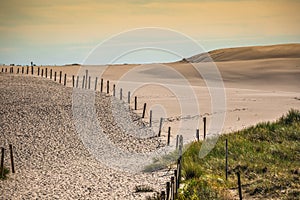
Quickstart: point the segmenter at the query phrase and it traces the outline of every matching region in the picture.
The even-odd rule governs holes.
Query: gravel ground
[[[118,101],[97,92],[95,96],[95,102],[86,99],[86,102],[93,103],[93,109],[88,109],[77,120],[73,119],[74,110],[71,105],[77,100],[72,99],[73,90],[50,80],[37,77],[2,74],[0,76],[0,114],[1,118],[0,133],[0,145],[8,149],[8,144],[14,144],[16,174],[10,174],[8,179],[0,182],[0,191],[2,199],[144,199],[154,193],[135,193],[135,187],[139,185],[147,185],[157,191],[164,189],[165,183],[170,177],[171,172],[164,170],[153,173],[132,172],[115,168],[109,165],[114,160],[113,153],[109,162],[101,162],[98,156],[104,156],[109,153],[99,146],[104,137],[109,141],[120,151],[128,152],[134,155],[141,153],[145,155],[156,150],[163,145],[159,138],[155,138],[152,130],[146,127],[138,115],[132,112],[126,112],[127,105],[119,101],[111,105],[111,101]],[[78,120],[86,119],[93,111],[102,129],[103,135],[92,132],[86,131],[83,135],[77,134],[76,130],[84,130],[95,126]],[[89,98],[89,93],[77,89],[78,98]],[[10,167],[9,156],[7,152],[5,159],[5,166]],[[90,149],[94,144],[98,145],[97,149]],[[88,136],[90,140],[84,140]],[[95,156],[95,152],[101,152]],[[77,104],[82,109],[82,105]]]

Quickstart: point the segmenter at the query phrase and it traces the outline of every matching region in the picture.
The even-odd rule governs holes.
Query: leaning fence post
[[[87,89],[88,81],[88,70],[85,70],[86,73],[85,78],[85,89]]]
[[[144,103],[143,111],[142,116],[143,119],[145,117],[146,107],[146,103]]]
[[[204,128],[204,141],[206,137],[206,117],[203,118]]]
[[[97,78],[96,76],[95,81],[95,87],[94,89],[96,92],[97,88],[98,76]]]
[[[226,138],[225,145],[225,170],[226,180],[228,180],[228,141]]]
[[[160,118],[159,130],[158,137],[162,136],[161,135],[161,132],[163,120],[163,118]]]
[[[11,143],[9,146],[10,150],[10,154],[11,162],[12,173],[15,173],[14,163],[13,152],[13,147]]]
[[[169,147],[170,143],[170,139],[171,131],[171,127],[168,127],[168,133],[167,144]]]
[[[1,150],[2,148],[1,155],[1,177],[4,177],[4,158],[5,150],[2,146]]]
[[[149,122],[149,126],[152,127],[152,110],[150,110]]]
[[[237,172],[238,184],[238,185],[239,199],[242,200],[242,192],[241,183],[240,176],[240,172]]]

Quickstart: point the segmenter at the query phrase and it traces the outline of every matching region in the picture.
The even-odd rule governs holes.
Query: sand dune
[[[211,61],[211,58],[214,62],[231,61],[254,60],[259,59],[282,58],[300,58],[300,44],[280,44],[282,45],[260,46],[244,47],[230,48],[214,50],[207,53],[196,55],[186,59],[190,62],[196,63],[200,62]]]

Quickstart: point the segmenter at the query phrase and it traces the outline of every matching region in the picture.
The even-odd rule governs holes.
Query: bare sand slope
[[[231,61],[252,60],[259,59],[282,58],[300,58],[300,44],[280,44],[282,45],[260,46],[244,47],[230,48],[214,50],[207,53],[196,55],[186,59],[190,62],[196,63],[200,62],[211,61],[211,58],[215,62]]]

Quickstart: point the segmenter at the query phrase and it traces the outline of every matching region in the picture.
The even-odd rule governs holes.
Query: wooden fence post
[[[150,110],[149,122],[149,126],[152,127],[152,110]]]
[[[135,110],[137,110],[137,96],[135,96]]]
[[[61,83],[62,79],[62,71],[60,71],[59,83]]]
[[[178,149],[179,143],[179,135],[176,135],[176,151]]]
[[[83,76],[82,85],[82,89],[84,89],[85,81],[85,76]]]
[[[98,76],[97,78],[96,76],[95,81],[95,87],[94,89],[96,92],[97,88]]]
[[[24,67],[22,67],[22,74],[24,74]],[[6,71],[7,73],[7,68]]]
[[[171,127],[168,127],[168,133],[167,144],[169,147],[170,143],[170,139],[171,131]]]
[[[43,77],[44,73],[44,69],[42,69],[41,72],[41,77]]]
[[[39,77],[40,73],[40,67],[38,67],[38,74],[37,74]]]
[[[31,66],[31,74],[34,75],[34,68],[35,67]]]
[[[161,191],[161,197],[160,195],[161,200],[165,200],[165,191]]]
[[[56,79],[57,73],[55,70],[54,75],[54,80],[56,83]]]
[[[79,76],[77,76],[76,81],[76,88],[78,88],[79,82]]]
[[[88,81],[88,70],[85,70],[86,73],[85,78],[85,89],[87,89]]]
[[[29,67],[27,66],[26,70],[26,74],[29,74]]]
[[[142,118],[145,118],[146,106],[148,104],[144,103],[143,109]]]
[[[115,91],[115,84],[113,84],[113,96],[115,97],[116,92]]]
[[[101,78],[100,87],[100,91],[102,94],[103,90],[103,78]]]
[[[122,100],[122,95],[123,97],[122,92],[123,91],[122,88],[120,88],[120,100]]]
[[[170,196],[170,182],[167,182],[166,185],[166,199],[169,200]]]
[[[228,180],[228,141],[226,138],[225,145],[225,170],[226,180]]]
[[[199,129],[196,129],[196,138],[199,143]]]
[[[66,86],[67,76],[67,74],[64,74],[64,86]]]
[[[171,179],[171,199],[174,200],[175,198],[175,183],[174,176],[172,176]]]
[[[19,68],[17,68],[17,74],[19,74]],[[2,67],[2,71],[3,73],[3,69]]]
[[[11,162],[12,173],[15,173],[14,163],[13,152],[13,147],[11,143],[9,146],[10,150],[10,154]]]
[[[179,156],[178,160],[177,161],[177,174],[178,172],[177,179],[177,187],[178,189],[180,184],[181,178],[181,162],[182,156]]]
[[[241,183],[240,176],[240,172],[237,172],[238,185],[239,199],[242,200],[242,192]]]
[[[175,188],[175,198],[173,199],[176,199],[178,190],[177,183],[178,176],[177,178],[178,174],[177,169],[175,169],[174,172],[175,182],[175,186],[174,184]]]
[[[160,118],[159,130],[158,137],[162,136],[161,135],[161,132],[163,120],[163,118]]]
[[[48,70],[46,67],[45,72],[45,76],[47,79],[47,74]]]
[[[107,94],[109,94],[109,80],[107,80]]]
[[[130,95],[131,95],[129,90],[128,93],[128,104],[130,104]]]
[[[90,89],[91,77],[89,75],[88,80],[88,89]]]
[[[52,69],[50,69],[50,79],[52,79]]]
[[[75,77],[76,76],[72,75],[72,85],[73,89],[75,85]]]
[[[203,118],[204,128],[204,141],[206,137],[206,117]]]
[[[2,148],[1,155],[1,169],[0,167],[1,171],[1,176],[4,177],[4,158],[5,150],[2,146],[1,150]]]

